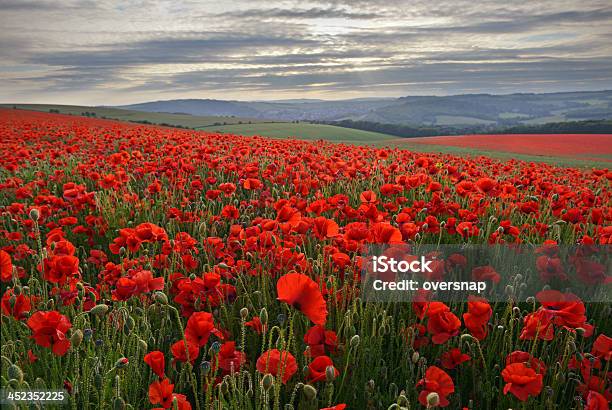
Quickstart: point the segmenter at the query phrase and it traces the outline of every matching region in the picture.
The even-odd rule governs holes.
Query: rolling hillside
[[[254,101],[228,101],[204,99],[187,99],[150,102],[119,107],[151,112],[180,112],[195,115],[231,115],[285,121],[303,120],[308,121],[335,121],[348,120],[417,126],[486,127],[494,128],[568,121],[612,119],[612,91],[598,91],[596,92],[574,92],[539,94],[511,94],[505,95],[473,94],[446,96],[414,96],[398,98],[360,99],[330,101],[314,100]]]
[[[201,127],[197,129],[209,132],[231,133],[239,135],[250,136],[257,135],[278,138],[288,138],[292,137],[311,140],[323,139],[335,142],[341,142],[357,144],[367,144],[378,143],[392,140],[394,137],[386,134],[321,124],[281,122],[276,123],[236,124],[221,126],[215,126]]]
[[[32,104],[0,104],[0,107],[9,108],[15,108],[27,110],[50,112],[50,110],[64,114],[78,115],[95,114],[94,117],[136,122],[148,122],[152,124],[175,126],[191,128],[203,127],[213,125],[233,124],[265,122],[266,120],[250,118],[234,117],[206,116],[195,116],[186,114],[164,113],[147,112],[106,107],[94,107],[84,106],[62,105]]]

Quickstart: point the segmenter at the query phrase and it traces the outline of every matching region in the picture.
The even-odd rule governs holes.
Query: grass
[[[249,136],[258,135],[276,138],[286,138],[295,137],[300,139],[311,140],[323,139],[334,142],[340,142],[356,144],[369,144],[393,140],[395,137],[385,134],[367,131],[320,124],[300,123],[287,123],[268,123],[246,124],[238,124],[222,126],[202,127],[198,129],[210,132],[230,133],[240,135]]]

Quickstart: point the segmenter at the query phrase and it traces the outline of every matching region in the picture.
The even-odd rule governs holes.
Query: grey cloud
[[[612,88],[612,47],[609,43],[612,27],[605,24],[612,19],[612,4],[598,0],[584,0],[580,3],[559,0],[539,2],[525,1],[508,2],[430,1],[309,1],[288,3],[247,1],[243,6],[215,8],[193,3],[163,3],[156,8],[145,2],[132,1],[120,4],[109,0],[96,5],[95,11],[73,1],[41,3],[39,9],[30,1],[0,0],[0,9],[9,11],[0,18],[15,27],[26,24],[31,28],[25,31],[9,30],[0,40],[0,58],[4,63],[0,70],[12,73],[6,83],[14,90],[37,88],[40,93],[103,90],[109,93],[158,92],[166,97],[181,98],[181,93],[192,91],[246,90],[256,99],[265,93],[288,90],[300,91],[316,88],[325,93],[359,90],[380,91],[384,96],[390,89],[431,90],[444,93],[477,90],[490,92],[531,90],[538,88],[555,90],[585,87]],[[70,8],[71,21],[82,22],[67,36],[62,34],[62,11]],[[187,72],[165,73],[176,64],[195,65]],[[326,24],[341,26],[337,34],[328,33]],[[151,66],[165,67],[161,74]]]
[[[234,18],[247,18],[268,19],[272,18],[287,19],[309,19],[332,18],[357,19],[374,19],[384,17],[385,14],[373,12],[355,12],[335,7],[330,7],[326,8],[320,7],[312,7],[314,8],[302,9],[297,8],[287,9],[278,8],[264,9],[249,9],[220,13],[216,15],[217,17]]]

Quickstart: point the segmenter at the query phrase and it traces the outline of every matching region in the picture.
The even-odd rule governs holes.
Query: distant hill
[[[80,106],[70,105],[48,104],[0,104],[0,107],[9,108],[13,108],[36,111],[52,112],[57,113],[127,121],[146,124],[154,124],[168,126],[187,128],[198,128],[203,127],[229,125],[234,124],[268,122],[267,120],[245,117],[215,116],[196,116],[182,112],[146,112],[108,107]]]
[[[149,102],[119,107],[150,112],[178,112],[202,116],[232,116],[285,121],[341,121],[346,120],[408,125],[419,127],[424,126],[460,127],[473,126],[496,128],[540,124],[555,122],[612,119],[612,91],[597,91],[595,92],[573,92],[538,94],[510,94],[506,95],[474,94],[447,96],[413,96],[397,98],[366,98],[347,100],[329,101],[304,99],[272,101],[231,101],[204,99],[187,99]]]

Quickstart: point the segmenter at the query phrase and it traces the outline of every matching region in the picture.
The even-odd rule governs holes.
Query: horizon
[[[311,101],[330,102],[337,102],[355,100],[394,100],[402,98],[423,97],[439,97],[437,98],[477,95],[486,95],[499,97],[503,96],[520,95],[539,95],[554,94],[585,93],[612,92],[612,89],[588,90],[567,90],[547,92],[518,92],[498,94],[494,93],[466,93],[442,95],[427,94],[415,95],[404,95],[396,97],[387,96],[373,97],[361,97],[330,99],[316,98],[297,98],[275,99],[257,99],[247,100],[210,98],[206,97],[198,98],[183,98],[179,97],[165,100],[154,100],[131,102],[123,104],[114,105],[102,104],[74,104],[50,102],[40,102],[0,101],[0,105],[46,105],[69,106],[79,106],[96,108],[101,108],[105,107],[112,108],[119,108],[128,106],[170,101],[219,101],[226,102],[255,103],[259,102],[264,103],[280,103],[290,101],[297,101],[302,100],[307,102]]]
[[[424,0],[407,3],[396,0],[351,2],[311,0],[301,2],[287,1],[190,2],[104,1],[52,1],[0,0],[0,22],[4,28],[0,51],[0,74],[5,82],[0,99],[12,103],[59,103],[77,105],[112,106],[178,99],[211,99],[241,101],[269,101],[292,99],[342,100],[360,98],[396,98],[404,96],[443,96],[465,94],[545,93],[612,89],[612,24],[612,4],[607,0],[519,2],[509,4],[491,0],[474,4],[468,1],[443,1],[434,5]]]

